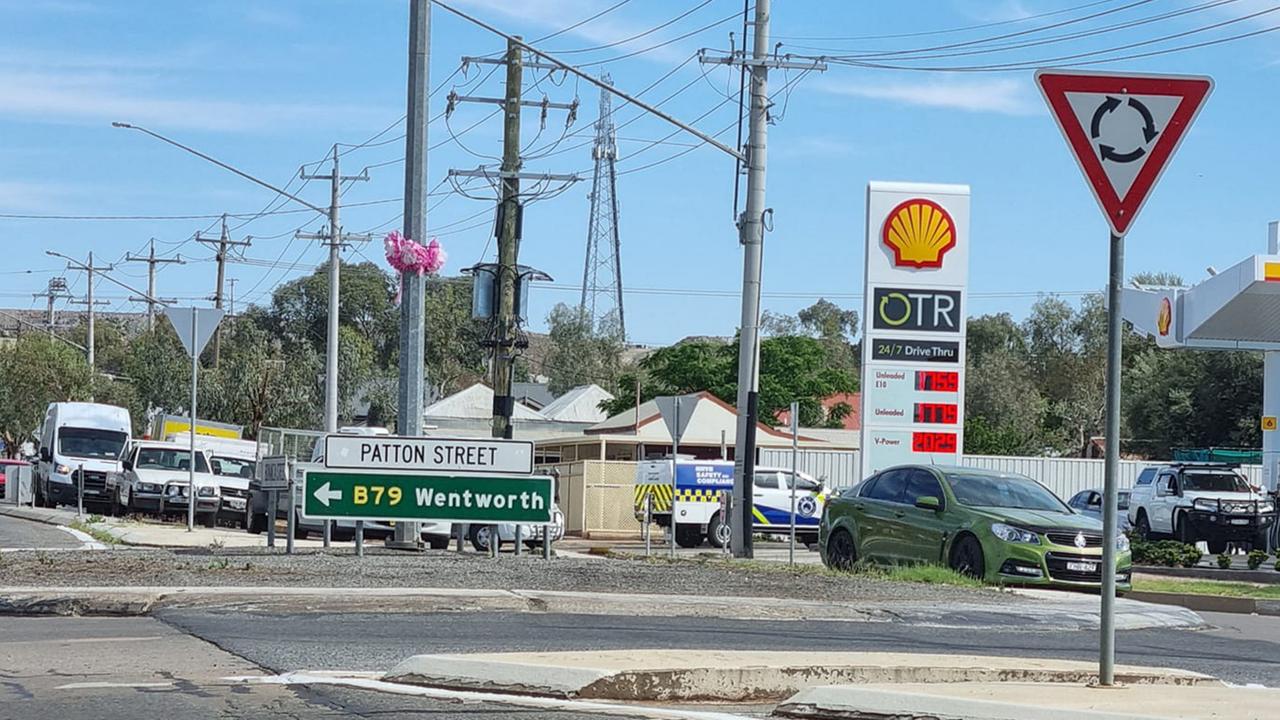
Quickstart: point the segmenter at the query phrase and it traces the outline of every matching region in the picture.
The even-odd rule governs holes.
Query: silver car
[[[1068,501],[1068,505],[1078,512],[1102,520],[1102,505],[1103,491],[1099,489],[1088,489],[1077,493]],[[1117,528],[1120,533],[1128,533],[1132,528],[1128,516],[1128,512],[1130,501],[1130,492],[1127,488],[1117,492]]]

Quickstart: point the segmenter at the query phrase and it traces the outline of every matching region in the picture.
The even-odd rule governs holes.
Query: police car
[[[714,547],[721,548],[729,542],[730,528],[723,507],[724,499],[732,494],[734,469],[732,461],[680,460],[675,463],[676,481],[673,494],[671,478],[673,464],[671,460],[656,460],[639,463],[636,470],[634,508],[636,517],[643,522],[648,512],[652,522],[669,529],[674,505],[676,544],[686,548],[698,547],[705,539]],[[789,468],[755,467],[753,486],[754,533],[790,535],[792,486],[795,485],[795,523],[798,543],[816,544],[819,522],[828,492],[821,482],[802,472],[794,476]]]

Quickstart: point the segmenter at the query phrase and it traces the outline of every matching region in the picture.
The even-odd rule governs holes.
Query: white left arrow
[[[330,489],[330,484],[326,482],[318,488],[314,493],[315,498],[327,508],[332,500],[342,500],[342,491],[338,490]]]

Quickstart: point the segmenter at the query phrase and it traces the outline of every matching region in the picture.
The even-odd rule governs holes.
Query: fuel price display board
[[[964,354],[969,243],[969,187],[957,186],[872,182],[868,188],[864,322],[862,397],[862,478],[897,464],[958,464],[963,445],[964,407]]]

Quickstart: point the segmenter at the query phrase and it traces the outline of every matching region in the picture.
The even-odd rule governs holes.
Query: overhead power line
[[[1119,0],[1095,0],[1084,4],[1010,19],[960,27],[955,27],[935,30],[853,36],[813,36],[773,35],[776,40],[821,41],[855,41],[896,39],[954,34],[1011,25],[1079,11],[1116,2]]]

